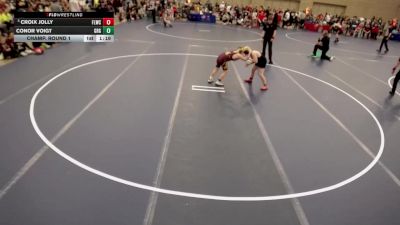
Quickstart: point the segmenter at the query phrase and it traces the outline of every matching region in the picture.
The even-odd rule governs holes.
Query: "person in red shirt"
[[[281,10],[276,14],[278,15],[273,18],[275,19],[277,23],[275,23],[279,25],[278,26],[282,27],[282,22],[281,24],[282,21],[283,13]]]
[[[260,11],[259,9],[258,16],[258,21],[263,21],[264,19],[265,17],[266,19],[266,14],[264,10],[262,8]],[[259,25],[260,27],[260,24]]]
[[[378,36],[380,29],[379,31],[379,27],[378,24],[374,23],[374,24],[371,31],[371,39],[377,40],[377,36]]]
[[[176,17],[177,13],[177,9],[176,5],[173,5],[173,11],[174,19]]]
[[[371,25],[370,23],[366,23],[366,24],[363,29],[362,36],[363,39],[364,37],[365,35],[367,39],[369,39],[371,34]]]

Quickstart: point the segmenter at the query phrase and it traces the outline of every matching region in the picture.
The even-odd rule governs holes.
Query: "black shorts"
[[[227,62],[225,62],[221,64],[217,63],[216,67],[218,68],[222,67],[223,70],[226,71],[228,70]]]
[[[267,61],[265,57],[264,56],[260,56],[258,59],[258,62],[254,65],[260,68],[265,68],[266,66]]]

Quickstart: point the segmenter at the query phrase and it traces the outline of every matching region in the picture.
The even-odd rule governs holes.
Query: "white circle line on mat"
[[[340,51],[352,53],[362,54],[366,55],[377,56],[377,54],[370,53],[366,52],[357,51],[353,50],[344,49],[336,47],[331,47],[331,49],[334,49]],[[288,35],[291,34],[296,34],[292,32],[293,33],[286,33],[285,36],[286,38],[302,43],[310,45],[314,45],[314,44],[309,42],[297,39],[290,36]],[[397,58],[397,56],[389,55],[385,55],[385,57]]]
[[[366,167],[356,174],[336,184],[321,188],[303,192],[269,196],[223,196],[186,192],[160,188],[142,184],[126,180],[101,171],[87,165],[68,155],[56,146],[43,134],[38,125],[35,116],[35,106],[36,100],[43,89],[47,87],[51,83],[60,77],[72,71],[85,66],[101,62],[125,58],[129,58],[147,56],[193,56],[217,58],[213,55],[180,53],[150,53],[148,54],[141,54],[117,56],[115,57],[101,59],[85,63],[71,68],[55,76],[44,84],[36,91],[31,99],[29,113],[31,122],[35,131],[38,135],[52,150],[71,163],[87,171],[115,182],[145,190],[171,195],[195,198],[212,200],[231,201],[259,201],[278,200],[296,198],[308,196],[326,192],[337,189],[354,181],[364,175],[374,167],[378,162],[382,155],[384,150],[385,140],[384,133],[380,123],[373,113],[363,104],[353,96],[341,89],[327,82],[304,73],[280,66],[272,65],[271,66],[295,73],[313,79],[331,87],[346,95],[363,107],[368,112],[375,122],[380,132],[380,145],[378,153],[375,157]]]
[[[160,35],[176,38],[187,40],[200,41],[214,42],[229,43],[237,43],[254,42],[258,42],[262,40],[262,39],[244,40],[231,41],[227,40],[219,40],[209,39],[193,38],[181,36],[172,35],[156,31],[155,31],[149,28],[157,24],[150,24],[146,26],[146,30],[147,30],[150,32]],[[249,32],[253,33],[250,31],[249,31]],[[243,30],[246,31],[248,30]]]

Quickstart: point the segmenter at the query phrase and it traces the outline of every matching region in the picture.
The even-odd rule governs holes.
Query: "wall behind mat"
[[[397,18],[400,19],[400,0],[225,0],[225,2],[234,5],[247,5],[249,4],[258,6],[261,5],[265,6],[269,6],[273,8],[278,8],[296,10],[303,10],[307,7],[317,7],[317,10],[326,10],[331,13],[335,13],[344,11],[342,15],[351,16],[356,16],[370,18],[373,16],[382,17],[385,19]],[[218,2],[222,2],[222,0],[209,0],[213,3]],[[207,0],[201,0],[204,4]]]

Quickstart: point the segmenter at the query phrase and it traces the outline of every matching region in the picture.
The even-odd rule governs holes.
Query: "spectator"
[[[170,9],[166,8],[163,13],[163,19],[164,27],[172,27],[172,22],[173,14],[172,9]]]
[[[263,8],[262,6],[258,13],[258,20],[259,22],[264,21],[265,17],[266,19],[266,14]]]
[[[140,18],[144,18],[146,14],[145,11],[145,5],[142,5],[138,10],[139,19]]]
[[[129,4],[126,6],[125,14],[126,12],[126,19],[128,23],[130,23],[132,19],[133,15],[133,5],[131,3],[127,3]]]
[[[306,15],[305,11],[301,11],[300,13],[299,11],[299,17],[300,23],[299,21],[300,28],[304,28],[304,26]]]
[[[257,19],[258,15],[257,10],[258,9],[254,8],[251,14],[251,22],[252,20],[251,25],[251,27],[257,27],[258,23]]]
[[[29,5],[28,0],[17,0],[16,10],[21,12],[25,12],[28,11]]]
[[[82,12],[84,8],[85,4],[84,0],[69,0],[69,5],[71,13],[72,12]]]
[[[60,1],[56,0],[52,0],[52,1],[50,5],[50,11],[53,12],[61,12],[63,11],[63,7],[61,6]]]
[[[377,37],[379,33],[379,27],[377,23],[374,23],[373,27],[372,25],[371,34],[371,39],[376,40],[377,40]]]
[[[5,59],[9,59],[16,58],[18,56],[17,52],[11,42],[11,46],[7,35],[5,38],[4,36],[1,36],[0,39],[0,51],[3,55],[4,60]]]
[[[230,16],[228,12],[224,12],[222,16],[222,23],[225,25],[227,25],[230,19]]]
[[[380,53],[382,49],[383,45],[385,45],[385,50],[386,48],[385,53],[387,53],[389,51],[387,43],[391,35],[390,25],[390,21],[389,21],[384,25],[383,32],[383,36],[381,44],[379,49],[376,50]]]
[[[11,29],[9,28],[13,25],[12,24],[13,17],[10,12],[10,8],[9,5],[4,2],[0,5],[0,30],[4,31],[2,32],[6,32]]]
[[[219,12],[222,13],[225,11],[225,3],[223,0],[219,6]]]
[[[371,34],[371,26],[369,22],[368,21],[364,27],[362,35],[362,37],[363,39],[365,35],[366,39],[369,39]]]
[[[285,26],[289,26],[290,22],[290,12],[291,11],[287,10],[284,12],[283,19],[283,23],[282,28],[285,28]]]
[[[364,24],[363,23],[359,23],[361,24],[358,24],[354,31],[353,37],[360,37],[362,36]]]

